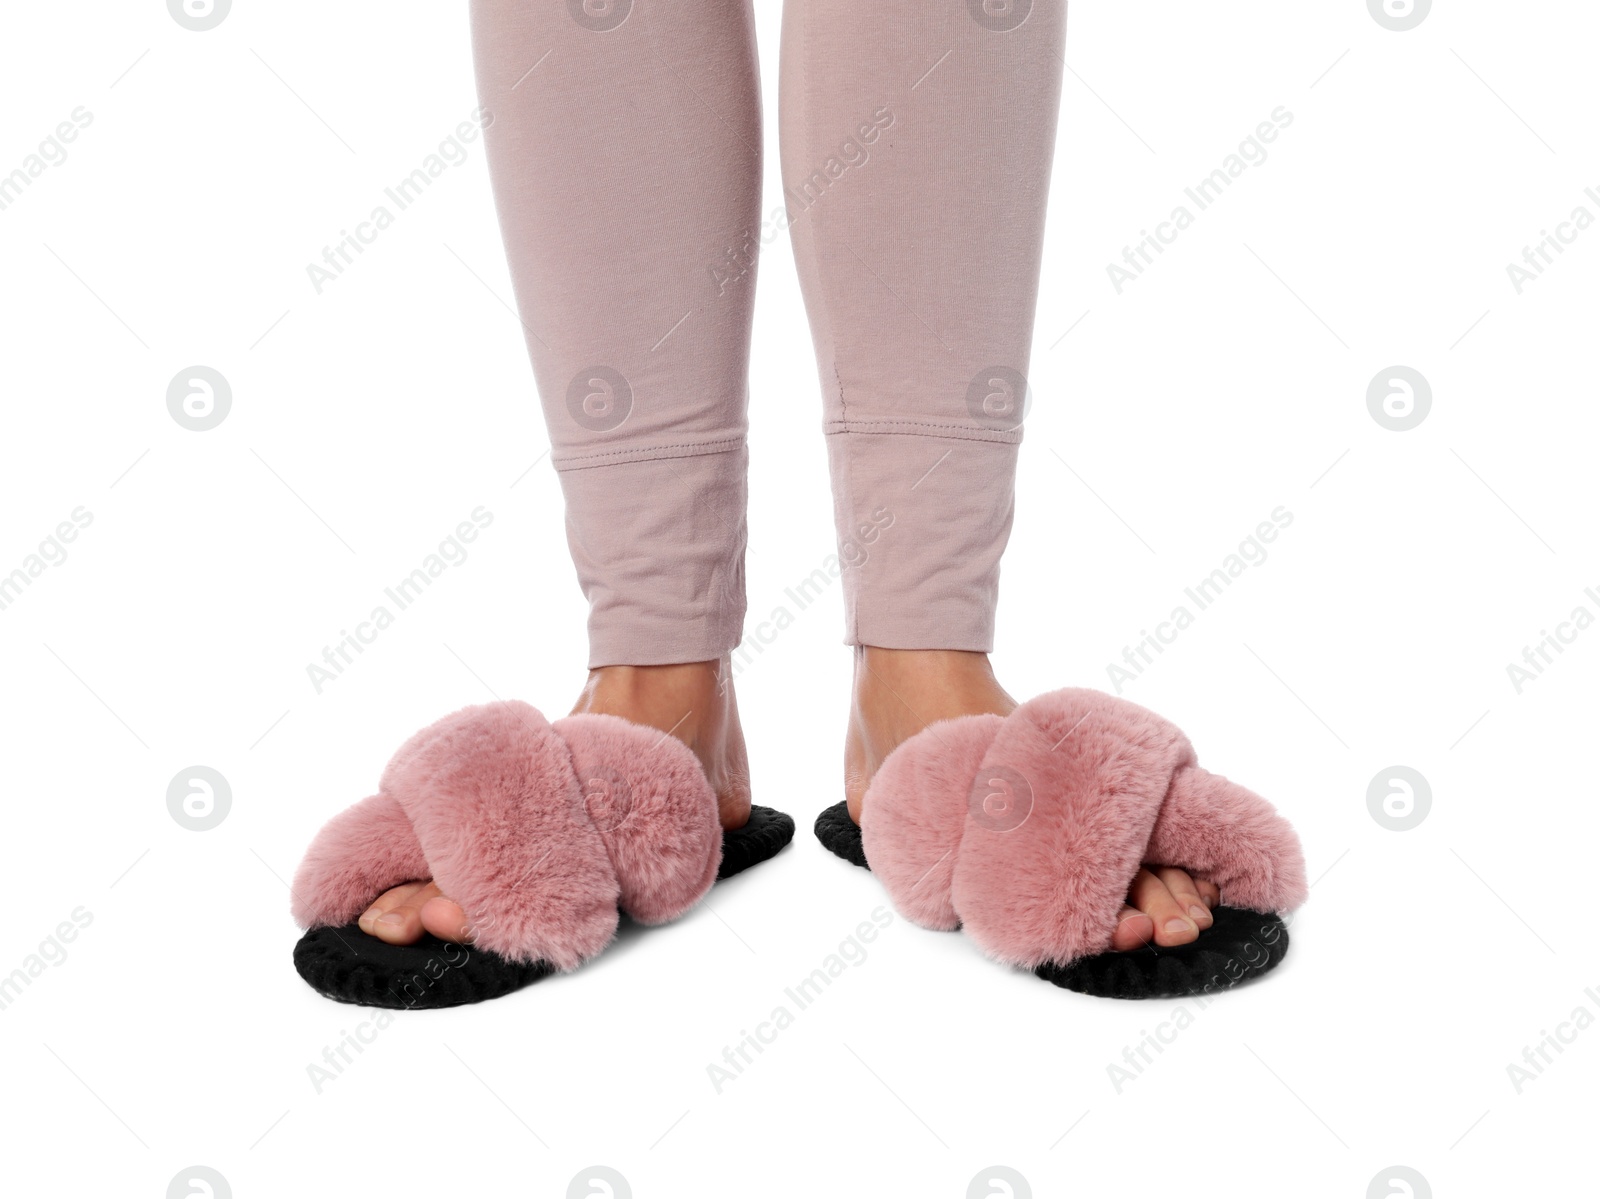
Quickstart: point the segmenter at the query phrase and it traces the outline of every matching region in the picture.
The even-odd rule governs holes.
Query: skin
[[[850,814],[859,824],[862,801],[873,774],[893,749],[934,721],[981,713],[1009,714],[1018,704],[997,683],[985,654],[958,651],[892,650],[857,646],[845,759],[845,792]],[[672,734],[694,751],[717,795],[723,828],[739,828],[748,820],[751,798],[748,763],[733,690],[727,660],[653,667],[607,666],[592,671],[572,711],[612,714]],[[1113,939],[1114,948],[1128,951],[1152,942],[1166,946],[1186,944],[1212,923],[1211,910],[1221,899],[1216,886],[1171,867],[1150,862],[1134,878]],[[393,944],[410,944],[427,932],[449,941],[471,940],[465,914],[430,879],[401,885],[380,895],[358,921],[363,930]]]

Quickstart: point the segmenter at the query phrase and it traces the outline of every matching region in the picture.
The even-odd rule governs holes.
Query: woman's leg
[[[818,356],[844,577],[848,641],[856,647],[855,685],[846,756],[846,798],[857,820],[866,785],[888,752],[935,720],[1016,707],[989,668],[1000,560],[1008,538],[1063,64],[1065,5],[1061,0],[878,0],[791,0],[785,5],[781,89],[782,162],[792,239]],[[1180,872],[1140,872],[1117,946],[1188,941],[1209,923],[1216,891]]]
[[[486,134],[492,179],[518,303],[567,506],[567,531],[581,586],[590,602],[590,666],[649,665],[718,659],[739,643],[744,609],[746,387],[755,271],[735,279],[727,264],[757,228],[761,178],[761,115],[751,0],[549,0],[473,0],[471,11],[480,103],[493,117]]]
[[[925,3],[920,0],[795,0],[785,6],[781,100],[782,161],[793,245],[817,348],[840,539],[845,543],[847,638],[853,644],[905,649],[991,650],[1000,558],[1009,535],[1017,454],[1060,88],[1064,17],[1060,0],[1038,0],[1015,29],[984,15],[998,0]]]
[[[744,824],[750,801],[745,752],[724,660],[740,640],[745,601],[746,394],[762,160],[760,97],[751,0],[472,0],[473,45],[494,190],[523,324],[566,503],[566,528],[580,584],[589,602],[590,674],[574,710],[613,714],[672,733],[695,750],[718,796],[725,828]],[[389,892],[360,920],[364,929],[393,942],[463,935],[461,911],[428,882]]]

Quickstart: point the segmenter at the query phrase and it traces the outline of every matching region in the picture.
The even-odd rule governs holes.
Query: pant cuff
[[[1017,443],[935,435],[838,432],[827,437],[843,572],[847,644],[902,649],[992,651],[1000,562],[1012,528]]]
[[[583,592],[589,602],[589,668],[610,665],[660,665],[719,659],[739,644],[745,611],[746,485],[747,451],[743,443],[725,451],[559,470],[565,499],[568,542]]]

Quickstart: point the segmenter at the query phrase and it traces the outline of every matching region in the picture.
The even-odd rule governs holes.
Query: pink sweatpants
[[[566,501],[567,539],[590,610],[590,666],[716,660],[739,645],[745,608],[747,374],[761,219],[762,135],[752,0],[471,0],[474,52],[494,190],[524,326]],[[845,595],[847,643],[893,648],[991,649],[1000,559],[1009,535],[1063,59],[1065,0],[785,0],[781,54],[780,123],[784,204],[818,360]]]

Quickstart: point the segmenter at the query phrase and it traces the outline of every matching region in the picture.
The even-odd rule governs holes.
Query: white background
[[[1360,0],[1306,4],[1074,3],[1015,533],[1005,567],[997,669],[1019,697],[1067,684],[1109,685],[1105,668],[1281,504],[1294,524],[1125,694],[1184,726],[1208,764],[1272,798],[1300,830],[1315,886],[1278,974],[1208,1005],[1093,1001],[986,962],[965,940],[898,921],[734,1083],[715,1093],[706,1070],[886,899],[875,879],[832,858],[809,835],[811,818],[838,797],[848,670],[836,595],[809,609],[739,677],[759,800],[797,816],[796,845],[669,928],[631,933],[590,966],[486,1006],[402,1015],[318,1093],[306,1068],[374,1014],[321,1000],[293,972],[286,880],[319,823],[372,788],[391,750],[438,714],[500,694],[563,712],[583,679],[582,617],[479,144],[320,296],[304,270],[475,108],[463,4],[243,1],[211,32],[181,29],[159,1],[8,5],[0,48],[0,171],[10,172],[79,105],[94,121],[0,217],[6,421],[0,441],[0,574],[15,569],[80,504],[94,522],[1,616],[9,877],[0,974],[20,967],[77,907],[93,921],[1,1014],[7,1192],[161,1197],[182,1167],[210,1165],[238,1196],[474,1193],[559,1197],[582,1166],[609,1163],[641,1198],[665,1195],[962,1195],[979,1169],[999,1162],[1025,1174],[1034,1194],[1363,1195],[1386,1166],[1419,1170],[1436,1196],[1553,1193],[1590,1159],[1600,1030],[1586,1029],[1518,1094],[1506,1068],[1580,1006],[1600,1018],[1593,889],[1596,628],[1518,694],[1505,667],[1600,587],[1594,520],[1596,228],[1518,295],[1505,267],[1597,189],[1592,4],[1454,0],[1406,33],[1384,29]],[[752,378],[751,616],[765,615],[833,550],[814,363],[787,244],[763,257]],[[1269,153],[1120,296],[1105,268],[1281,104],[1295,117]],[[495,521],[457,565],[319,695],[305,669],[480,504]],[[168,381],[195,363],[223,372],[234,404],[220,427],[196,434],[168,416]],[[167,814],[168,781],[198,763],[227,777],[233,806],[218,828],[192,833]],[[1415,430],[1390,432],[1367,412],[1368,383],[1398,363],[1430,380],[1434,406]],[[1397,763],[1427,777],[1433,809],[1411,832],[1386,830],[1367,811],[1368,783]],[[777,204],[777,3],[759,0],[770,212]],[[1115,1088],[1107,1067],[1185,1008],[1192,1018],[1136,1080]]]

